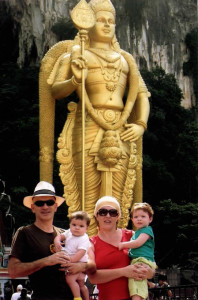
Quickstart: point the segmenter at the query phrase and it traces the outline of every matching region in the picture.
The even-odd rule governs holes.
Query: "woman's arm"
[[[111,269],[107,269],[97,270],[96,268],[96,272],[92,273],[89,272],[89,268],[88,267],[87,272],[90,282],[93,284],[105,283],[119,278],[122,277],[133,278],[136,280],[149,279],[153,277],[155,272],[148,266],[144,264],[134,264],[136,265],[131,265],[121,268]],[[88,253],[90,261],[95,263],[95,256],[93,243],[92,245],[89,249]]]
[[[97,284],[104,283],[117,279],[121,277],[134,278],[135,280],[150,279],[154,276],[155,272],[154,270],[149,267],[149,266],[144,264],[140,264],[130,265],[122,268],[110,269],[105,269],[97,270],[96,268],[95,259],[94,246],[92,245],[89,249],[88,253],[89,257],[89,259],[87,263],[73,263],[67,262],[61,266],[68,269],[69,273],[74,274],[78,273],[79,272],[86,272],[88,276],[91,283],[93,284]]]
[[[109,269],[97,270],[96,267],[95,262],[91,259],[86,263],[72,263],[68,262],[61,265],[64,269],[63,270],[67,269],[71,274],[75,274],[81,272],[86,272],[88,276],[90,281],[92,284],[105,283],[124,276],[129,278],[131,277],[137,280],[141,280],[147,278],[152,278],[154,274],[151,268],[150,268],[146,265],[141,265],[137,264],[132,266],[132,265],[127,266],[122,268],[113,269]]]
[[[134,278],[132,279],[138,280],[149,279],[153,277],[155,272],[149,266],[142,264],[143,265],[137,264],[133,265],[130,265],[122,268],[114,269],[108,269],[98,270],[93,274],[88,274],[89,279],[92,284],[97,284],[104,283],[117,279],[121,277]]]

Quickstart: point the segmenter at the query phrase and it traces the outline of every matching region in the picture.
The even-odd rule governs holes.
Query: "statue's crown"
[[[91,0],[89,3],[90,6],[94,12],[95,13],[97,13],[99,11],[106,11],[110,12],[115,16],[116,14],[115,9],[111,1],[109,0]]]

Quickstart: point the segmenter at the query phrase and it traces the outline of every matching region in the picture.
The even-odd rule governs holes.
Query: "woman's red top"
[[[115,268],[121,268],[129,265],[130,261],[128,255],[128,250],[126,249],[120,250],[116,247],[103,241],[97,236],[90,238],[93,244],[95,249],[95,258],[97,269],[112,269],[112,273]],[[106,283],[100,284],[96,284],[99,291],[99,300],[122,300],[130,298],[128,290],[128,278],[124,277],[119,278],[114,280]],[[132,230],[122,229],[122,238],[121,242],[128,241],[130,240],[132,235]]]

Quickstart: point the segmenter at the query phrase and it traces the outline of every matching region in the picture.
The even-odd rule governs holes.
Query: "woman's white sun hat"
[[[55,189],[53,185],[45,181],[40,181],[36,186],[34,192],[32,196],[28,196],[24,197],[23,203],[25,207],[31,208],[31,204],[33,204],[33,201],[32,201],[34,197],[45,196],[53,196],[56,198],[56,202],[57,206],[59,206],[66,200],[62,197],[58,196],[56,196],[55,191]]]
[[[100,211],[98,210],[104,206],[109,206],[116,209],[119,213],[119,217],[121,217],[121,210],[120,205],[116,198],[115,198],[111,196],[103,196],[103,197],[99,199],[96,203],[94,213],[95,216],[97,216],[97,212]]]

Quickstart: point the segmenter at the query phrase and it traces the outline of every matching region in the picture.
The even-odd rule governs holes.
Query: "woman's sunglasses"
[[[45,203],[47,206],[52,206],[56,203],[55,202],[54,200],[47,200],[43,201],[41,200],[37,200],[39,201],[35,201],[34,203],[37,207],[41,207],[44,206]]]
[[[119,215],[118,211],[115,209],[109,209],[111,210],[103,209],[98,209],[100,210],[96,213],[99,215],[102,216],[107,216],[108,212],[111,217],[115,217]]]

